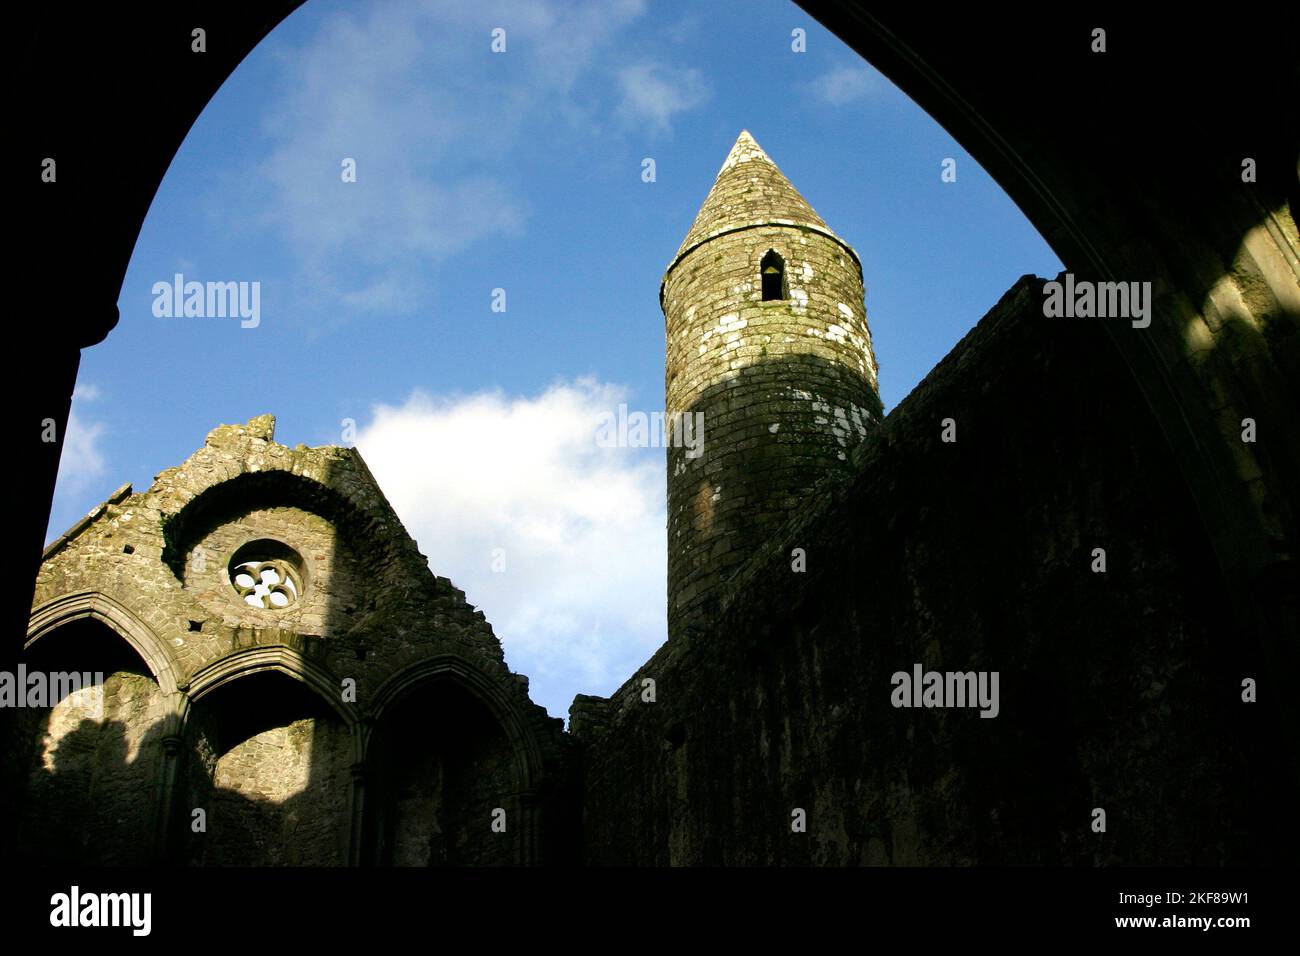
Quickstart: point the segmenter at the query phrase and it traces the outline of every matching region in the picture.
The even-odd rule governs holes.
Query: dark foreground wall
[[[587,742],[584,800],[585,857],[594,864],[965,864],[970,863],[1213,864],[1290,859],[1298,844],[1290,810],[1300,801],[1276,763],[1277,729],[1270,702],[1243,703],[1242,678],[1260,676],[1259,652],[1224,586],[1193,505],[1138,393],[1099,321],[1043,319],[1041,280],[1022,279],[860,448],[856,478],[823,490],[803,515],[746,567],[717,624],[661,650],[607,703],[585,697],[575,703],[573,731]],[[981,719],[978,709],[902,709],[891,706],[891,675],[917,664],[940,671],[998,671],[999,714]],[[807,571],[791,570],[794,548],[806,549]],[[940,441],[945,418],[955,419],[956,442]],[[1093,548],[1105,548],[1106,572],[1093,572]],[[791,832],[796,808],[806,812],[807,832]],[[1105,833],[1093,831],[1096,807],[1105,811]],[[654,679],[654,702],[646,702],[646,679]]]

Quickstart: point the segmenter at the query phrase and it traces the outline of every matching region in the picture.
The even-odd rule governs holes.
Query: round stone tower
[[[849,468],[849,451],[881,417],[876,368],[865,315],[863,275],[857,254],[824,223],[752,138],[742,131],[661,283],[660,299],[666,322],[666,410],[674,428],[668,446],[668,615],[670,639],[676,639],[686,626],[706,626],[732,575],[806,500],[814,484],[828,473]]]

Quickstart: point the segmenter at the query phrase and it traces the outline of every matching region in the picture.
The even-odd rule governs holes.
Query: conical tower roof
[[[711,189],[673,260],[673,265],[690,249],[712,236],[749,226],[767,224],[802,226],[826,234],[853,252],[823,221],[747,131],[742,130],[721,168]]]

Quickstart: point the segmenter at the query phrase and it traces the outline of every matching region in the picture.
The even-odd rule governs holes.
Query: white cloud
[[[673,116],[698,106],[707,99],[708,93],[700,71],[693,69],[670,69],[664,64],[645,62],[626,67],[619,72],[618,81],[622,95],[621,112],[626,118],[635,122],[649,122],[656,130],[665,131],[670,129]]]
[[[96,385],[78,383],[74,390],[60,461],[56,485],[61,497],[78,494],[104,475],[107,468],[101,440],[106,432],[106,426],[87,417],[84,412],[84,405],[98,401],[102,394]]]
[[[300,49],[280,50],[280,74],[270,87],[281,92],[270,100],[261,119],[267,146],[249,174],[259,183],[248,218],[274,231],[296,262],[295,295],[323,307],[339,302],[360,313],[409,313],[421,306],[432,266],[485,239],[520,235],[528,219],[529,202],[512,187],[521,155],[526,155],[525,124],[560,119],[588,129],[598,126],[587,90],[601,84],[577,84],[624,27],[643,12],[643,0],[521,0],[511,3],[460,0],[366,5],[332,15]],[[507,52],[490,53],[491,30],[499,26],[507,31]],[[344,158],[356,160],[356,182],[345,183],[340,176]]]
[[[437,398],[417,390],[402,406],[376,406],[373,421],[359,432],[356,445],[411,535],[418,541],[435,573],[449,577],[486,616],[502,641],[512,669],[529,675],[531,696],[557,716],[565,716],[574,692],[609,694],[641,664],[666,637],[665,601],[666,557],[663,449],[598,448],[595,437],[600,416],[627,399],[621,388],[585,379],[554,385],[536,397],[509,397],[498,392]],[[505,572],[493,572],[494,548],[504,551]]]
[[[881,75],[865,64],[860,65],[846,65],[831,69],[807,86],[816,97],[833,106],[841,106],[864,98],[879,96],[886,88],[885,82]]]

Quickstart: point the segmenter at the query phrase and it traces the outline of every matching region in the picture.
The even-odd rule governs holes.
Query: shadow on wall
[[[69,695],[47,707],[17,711],[10,727],[7,780],[16,809],[15,854],[23,862],[50,864],[142,864],[150,861],[153,849],[157,784],[162,766],[165,699],[141,658],[107,626],[87,618],[68,623],[39,643],[23,660],[29,671],[69,671],[102,676],[102,714]]]
[[[495,810],[504,810],[506,822],[519,819],[519,795],[501,784],[513,778],[513,752],[501,727],[476,699],[449,681],[420,686],[388,714],[381,726],[370,762],[377,786],[377,799],[367,845],[372,849],[370,862],[388,866],[500,865],[514,863],[515,843],[490,829]]]
[[[707,627],[731,578],[795,514],[807,507],[817,482],[836,476],[846,480],[854,473],[850,454],[882,420],[881,407],[872,382],[845,363],[807,352],[763,356],[702,390],[686,411],[691,420],[701,422],[703,441],[695,458],[687,447],[669,447],[667,454],[669,555],[668,562],[670,638],[691,627]]]
[[[282,673],[257,673],[222,686],[195,703],[187,726],[168,857],[179,864],[217,866],[336,866],[348,864],[353,770],[351,730],[314,691]],[[144,865],[153,861],[162,779],[165,726],[162,696],[139,658],[109,673],[104,682],[104,714],[97,719],[68,697],[51,708],[26,710],[14,736],[26,741],[16,832],[17,860],[34,865]],[[513,779],[513,752],[499,724],[474,697],[448,680],[420,686],[390,712],[378,730],[373,758],[374,808],[366,839],[365,862],[401,866],[487,865],[516,863],[514,841],[492,831],[493,811],[500,806],[510,821],[519,820],[519,794],[501,782]],[[119,656],[134,656],[107,626],[87,619],[63,627],[28,667],[47,666],[56,658],[91,659],[68,652],[89,637]]]
[[[470,639],[479,655],[491,634],[448,581],[413,576],[415,548],[376,504],[367,516],[335,490],[370,478],[358,460],[355,471],[309,483],[297,475],[251,474],[216,484],[217,494],[193,498],[198,506],[126,547],[109,531],[93,527],[69,547],[84,547],[50,573],[61,591],[98,594],[150,631],[151,651],[138,651],[111,617],[81,616],[41,631],[23,657],[28,670],[104,673],[103,712],[83,715],[69,698],[49,708],[2,712],[0,796],[17,810],[0,850],[31,863],[293,866],[505,864],[528,860],[532,829],[516,745],[490,707],[448,674],[431,671],[390,694],[374,733],[354,719],[376,707],[376,693],[396,672],[436,651],[445,656]],[[281,611],[257,600],[257,588],[236,586],[240,570],[258,574],[273,565],[297,581]],[[211,457],[195,468],[239,466],[220,452],[247,454],[235,428],[219,429]],[[185,677],[175,698],[163,693],[144,656]],[[270,547],[250,571],[245,551]],[[471,654],[458,659],[468,673],[479,670]],[[93,600],[77,613],[99,615]]]
[[[339,866],[348,863],[350,829],[351,735],[348,727],[313,690],[279,672],[255,673],[224,685],[194,703],[186,730],[182,775],[172,842],[175,862],[197,865],[281,866],[286,865]]]

